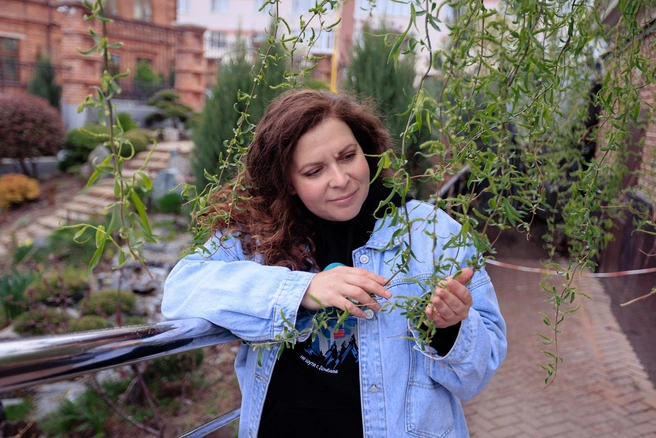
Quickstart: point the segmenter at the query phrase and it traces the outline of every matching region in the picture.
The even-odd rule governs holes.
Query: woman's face
[[[296,194],[310,211],[320,218],[331,221],[346,221],[355,217],[359,212],[368,194],[370,173],[367,161],[361,148],[347,124],[336,118],[328,118],[300,138],[294,151],[290,171],[290,178],[292,185],[292,194]]]

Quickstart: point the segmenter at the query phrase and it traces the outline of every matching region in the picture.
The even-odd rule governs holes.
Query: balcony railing
[[[238,339],[228,331],[199,318],[164,322],[152,325],[144,325],[53,336],[40,337],[0,342],[0,393],[24,388],[52,381],[70,378],[105,369],[127,365],[154,358],[225,343]],[[227,413],[181,436],[185,438],[202,437],[226,425],[239,417],[239,409]]]

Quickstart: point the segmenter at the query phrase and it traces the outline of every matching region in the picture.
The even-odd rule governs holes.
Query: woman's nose
[[[332,172],[332,176],[330,180],[330,186],[337,188],[345,186],[348,183],[349,177],[346,171],[338,166],[336,166]]]

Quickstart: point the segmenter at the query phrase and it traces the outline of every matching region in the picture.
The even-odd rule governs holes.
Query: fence
[[[38,384],[79,376],[84,374],[196,349],[225,343],[237,339],[230,332],[199,318],[179,320],[149,325],[126,327],[64,335],[41,337],[0,342],[0,393],[29,387]],[[227,413],[183,435],[184,438],[202,437],[226,425],[240,416],[238,409]]]

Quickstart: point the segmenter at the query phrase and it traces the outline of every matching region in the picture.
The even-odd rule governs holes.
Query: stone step
[[[170,151],[159,150],[157,147],[155,150],[151,152],[147,151],[141,152],[135,155],[132,160],[137,160],[141,159],[145,160],[150,153],[150,161],[168,161],[171,155]]]
[[[111,180],[108,180],[106,184],[104,180],[101,185],[95,185],[86,190],[86,195],[107,199],[114,199],[115,197],[113,183]]]
[[[88,222],[95,216],[102,216],[102,210],[95,210],[89,213],[82,212],[80,211],[70,210],[62,208],[56,211],[54,216],[60,220],[62,224],[70,224],[84,222]]]
[[[90,216],[88,215],[94,216],[92,215],[106,214],[106,209],[97,206],[79,202],[71,201],[65,205],[55,213],[63,217],[67,217],[67,215],[72,214],[80,214]]]
[[[166,169],[167,165],[168,165],[168,161],[151,161],[153,160],[147,162],[146,169],[149,171],[160,171]],[[129,169],[138,169],[144,165],[144,160],[131,160],[126,162],[124,166],[124,170]]]
[[[164,142],[158,143],[155,147],[156,150],[169,152],[173,151],[177,151],[179,155],[184,156],[189,155],[193,146],[193,142],[188,140],[183,141],[171,142]]]
[[[106,206],[115,201],[109,199],[88,195],[78,195],[73,198],[74,202],[82,203],[94,206],[100,207],[101,209],[106,207]]]
[[[36,219],[35,223],[43,227],[50,229],[51,231],[63,225],[66,225],[65,220],[62,218],[54,216],[43,216]]]

